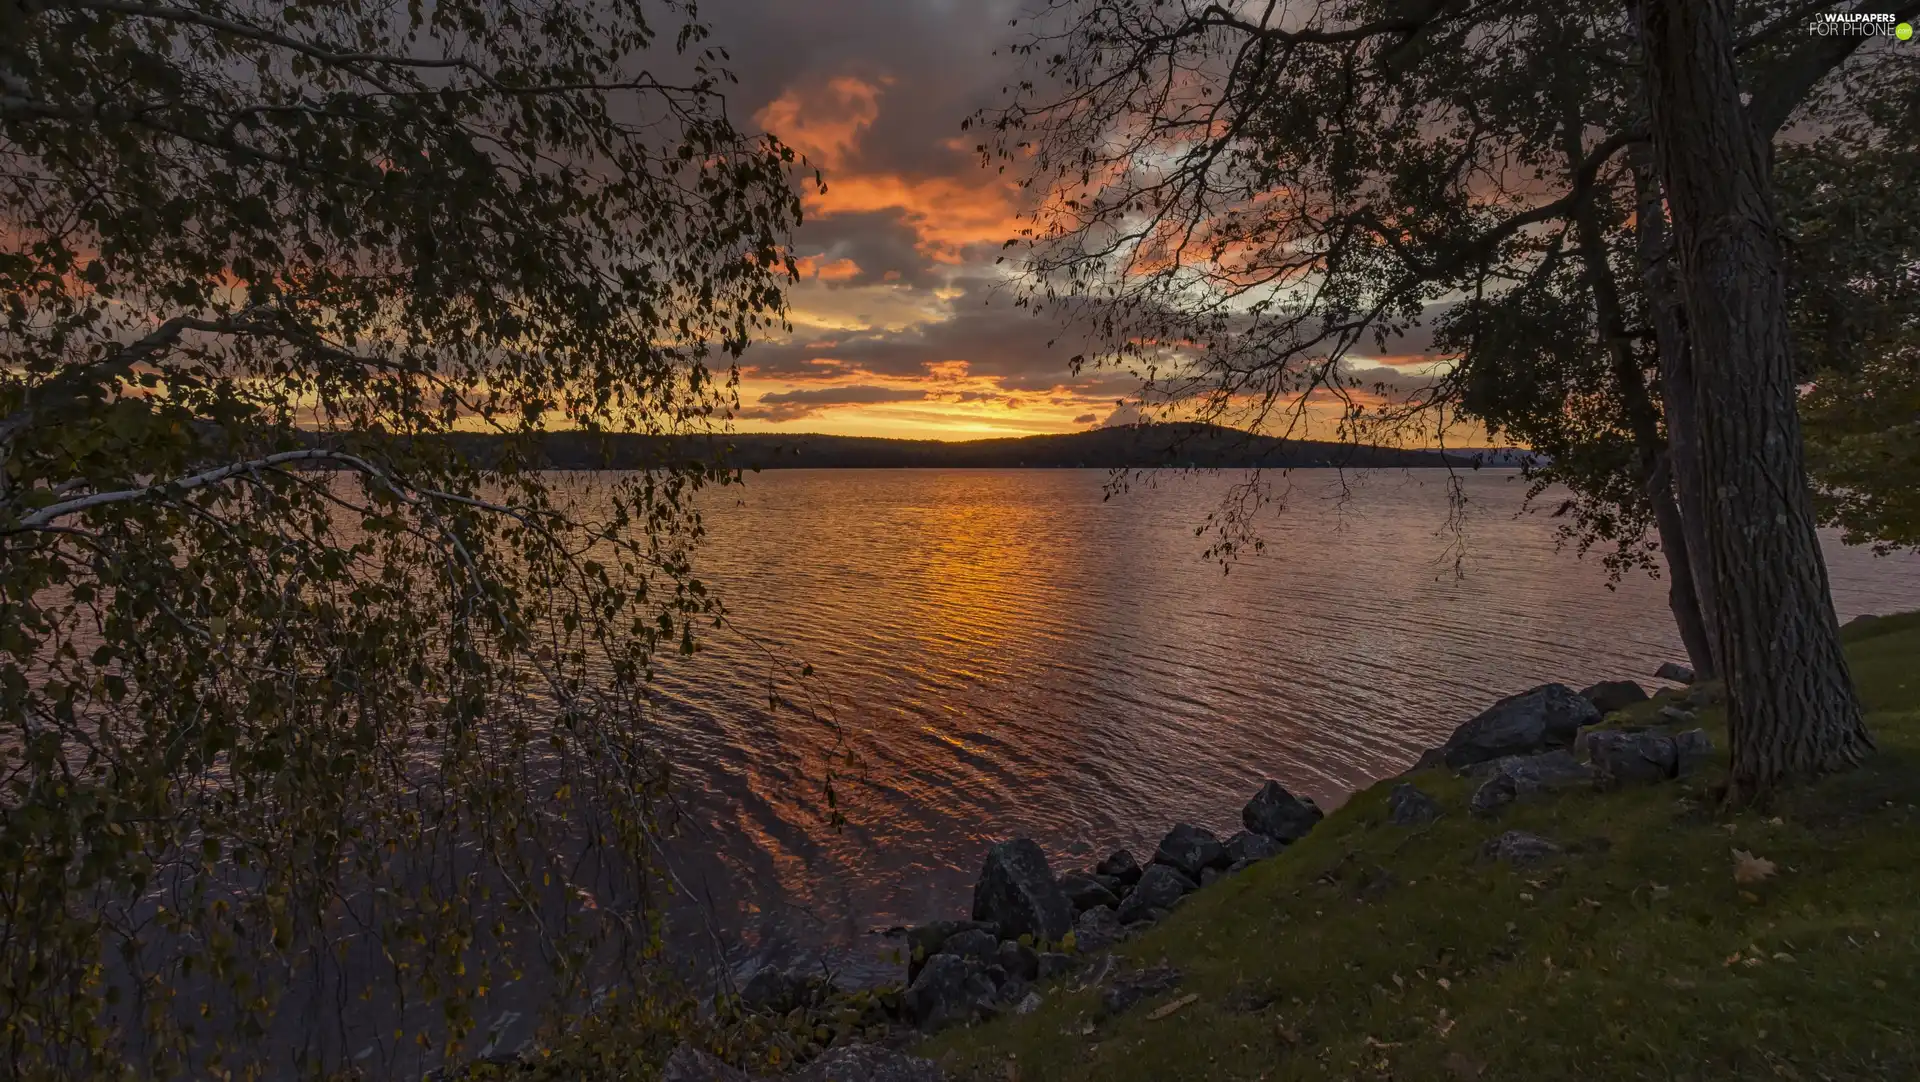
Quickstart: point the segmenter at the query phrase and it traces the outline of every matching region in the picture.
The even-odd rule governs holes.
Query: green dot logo
[[[1912,24],[1902,22],[1895,27],[1895,36],[1902,41],[1908,41],[1913,37],[1914,31]]]

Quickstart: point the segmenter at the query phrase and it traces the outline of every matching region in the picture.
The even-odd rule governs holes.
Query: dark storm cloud
[[[993,377],[1004,392],[1034,392],[1066,387],[1083,394],[1104,396],[1136,390],[1139,382],[1124,372],[1096,368],[1075,374],[1069,365],[1077,338],[1047,318],[1013,307],[1012,298],[980,279],[960,279],[955,284],[963,291],[953,301],[949,317],[899,331],[845,332],[782,343],[761,343],[750,348],[742,362],[759,376],[811,378],[857,372],[892,378],[927,377],[935,365],[964,360],[968,377]]]
[[[800,250],[824,263],[847,259],[859,269],[850,277],[827,279],[829,288],[888,284],[921,289],[940,284],[939,263],[917,248],[917,233],[900,208],[840,213],[812,225]]]
[[[943,145],[961,134],[960,123],[971,111],[994,102],[1015,71],[1002,47],[1016,35],[1007,22],[1024,7],[1024,0],[705,0],[700,11],[714,29],[716,41],[728,49],[741,86],[729,96],[737,120],[743,120],[791,88],[819,86],[836,77],[849,76],[869,82],[891,81],[880,113],[849,168],[949,175],[960,165],[976,168],[970,154]]]

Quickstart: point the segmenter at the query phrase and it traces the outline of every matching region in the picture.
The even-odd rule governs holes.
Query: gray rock
[[[1115,1015],[1125,1012],[1144,1000],[1177,988],[1183,979],[1181,971],[1171,966],[1160,966],[1120,973],[1112,978],[1102,993],[1101,1003],[1106,1015]]]
[[[935,1062],[894,1049],[868,1044],[836,1045],[788,1078],[792,1082],[946,1082],[944,1073]]]
[[[1613,730],[1598,730],[1588,734],[1584,744],[1600,784],[1610,787],[1660,782],[1676,776],[1678,764],[1674,740],[1670,735],[1651,731],[1632,732]]]
[[[1227,875],[1235,875],[1253,866],[1257,862],[1244,860],[1242,861],[1237,861],[1230,865],[1226,871]]]
[[[1592,785],[1596,776],[1593,768],[1575,758],[1570,751],[1560,750],[1537,755],[1508,757],[1484,764],[1476,764],[1465,773],[1486,778],[1470,800],[1469,810],[1476,815],[1488,815],[1514,800]]]
[[[1201,888],[1209,886],[1223,877],[1224,871],[1214,867],[1208,867],[1202,870],[1198,883]]]
[[[1041,952],[1039,956],[1039,968],[1038,979],[1047,980],[1055,978],[1070,972],[1074,966],[1074,958],[1070,955],[1058,952]]]
[[[1517,799],[1517,790],[1512,778],[1503,774],[1495,773],[1486,779],[1469,798],[1469,813],[1475,816],[1486,817],[1491,816]]]
[[[1104,887],[1117,898],[1127,889],[1127,885],[1122,882],[1119,878],[1105,875],[1095,872],[1088,877]]]
[[[754,1082],[753,1078],[745,1072],[726,1063],[717,1057],[688,1045],[682,1044],[675,1049],[668,1059],[661,1077],[662,1082]]]
[[[1677,725],[1691,724],[1695,719],[1696,715],[1692,710],[1672,705],[1668,705],[1660,708],[1658,715],[1662,722]]]
[[[1595,706],[1602,716],[1648,700],[1651,696],[1635,681],[1601,681],[1582,690],[1580,694]]]
[[[1022,1016],[1029,1015],[1037,1011],[1044,1001],[1043,997],[1036,991],[1029,991],[1019,1002],[1015,1007],[1015,1013]]]
[[[968,1024],[982,1017],[990,1011],[997,994],[997,988],[980,963],[952,954],[936,954],[930,958],[904,994],[903,1005],[905,1012],[922,1031],[933,1032],[958,1024]]]
[[[785,1013],[798,1003],[808,991],[808,974],[786,970],[776,965],[767,965],[754,972],[741,989],[741,1002],[749,1010]]]
[[[1138,882],[1144,870],[1128,849],[1118,849],[1100,862],[1095,868],[1096,874],[1111,877],[1128,886]]]
[[[1010,939],[999,944],[993,961],[1012,978],[1027,982],[1037,979],[1039,970],[1039,955],[1033,948]]]
[[[1197,878],[1204,868],[1230,864],[1225,847],[1213,833],[1194,824],[1182,823],[1175,825],[1162,839],[1153,858],[1153,864],[1170,866],[1190,878]]]
[[[1600,721],[1600,713],[1591,702],[1563,684],[1543,685],[1503,699],[1456,729],[1443,747],[1445,764],[1455,769],[1510,756],[1530,755],[1571,746],[1581,728]]]
[[[1155,864],[1148,867],[1139,883],[1118,908],[1117,917],[1127,925],[1147,919],[1148,910],[1166,910],[1187,894],[1199,888],[1197,884],[1172,867],[1164,864]]]
[[[1118,906],[1119,895],[1094,877],[1078,873],[1067,873],[1059,878],[1059,885],[1077,912],[1103,906]]]
[[[935,953],[939,955],[954,955],[977,960],[984,964],[991,964],[996,958],[1000,941],[994,933],[981,929],[975,929],[962,932],[948,938]]]
[[[1508,831],[1489,841],[1483,849],[1483,855],[1490,859],[1515,864],[1531,864],[1547,859],[1561,852],[1561,847],[1548,839],[1524,831]]]
[[[1673,662],[1667,662],[1660,665],[1653,675],[1657,678],[1687,684],[1693,683],[1695,679],[1695,672],[1689,667]]]
[[[1098,907],[1080,914],[1075,926],[1075,945],[1080,952],[1086,953],[1104,950],[1124,940],[1127,933],[1114,908]]]
[[[1266,835],[1250,831],[1242,831],[1234,834],[1226,841],[1226,852],[1230,864],[1243,864],[1270,858],[1279,854],[1284,848],[1284,844]]]
[[[1403,782],[1396,785],[1388,796],[1388,823],[1398,826],[1417,826],[1432,822],[1441,815],[1441,808],[1435,800],[1415,785]]]
[[[1243,809],[1242,821],[1247,831],[1265,835],[1284,845],[1297,841],[1313,829],[1324,816],[1310,798],[1294,797],[1278,781],[1268,780]]]
[[[1710,737],[1705,730],[1697,728],[1674,734],[1672,738],[1674,744],[1676,776],[1687,776],[1713,756],[1714,747]]]
[[[972,930],[983,930],[993,934],[998,939],[999,928],[993,922],[944,920],[936,921],[909,929],[906,934],[909,957],[909,982],[913,979],[927,958],[938,952],[946,940],[959,933]]]
[[[1446,752],[1444,747],[1434,747],[1423,751],[1414,764],[1404,773],[1409,774],[1446,765]]]
[[[975,885],[972,919],[998,923],[1000,934],[1013,939],[1027,934],[1040,941],[1058,941],[1071,928],[1075,912],[1072,904],[1058,885],[1039,846],[1030,839],[1023,838],[994,845],[989,851],[980,879]]]

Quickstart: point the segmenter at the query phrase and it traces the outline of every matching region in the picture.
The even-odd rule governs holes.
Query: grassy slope
[[[1461,1079],[1920,1079],[1920,811],[1920,613],[1850,632],[1849,652],[1881,751],[1863,770],[1794,792],[1763,812],[1721,813],[1710,796],[1722,766],[1690,781],[1609,794],[1581,792],[1511,809],[1497,824],[1466,816],[1467,783],[1434,771],[1415,779],[1448,809],[1436,825],[1410,830],[1385,824],[1386,781],[1359,795],[1288,853],[1195,896],[1167,921],[1121,950],[1133,963],[1171,962],[1186,971],[1184,986],[1117,1018],[1099,1021],[1096,992],[1052,989],[1039,1012],[940,1037],[928,1048],[957,1078],[1014,1082],[1325,1078]],[[1473,862],[1482,841],[1507,829],[1532,830],[1571,846],[1570,854],[1530,870]],[[1743,886],[1733,877],[1735,848],[1778,862],[1774,878]],[[1155,1020],[1154,1010],[1192,992],[1199,998]],[[1701,715],[1711,730],[1723,722],[1715,708]]]

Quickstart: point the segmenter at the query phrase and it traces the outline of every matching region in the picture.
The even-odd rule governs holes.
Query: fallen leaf
[[[1795,961],[1794,956],[1787,952],[1777,952],[1772,956],[1774,960],[1780,962],[1791,963]]]
[[[1450,990],[1451,986],[1449,978],[1441,977],[1436,982],[1439,987],[1444,990]]]
[[[1197,993],[1190,993],[1157,1008],[1148,1015],[1148,1020],[1157,1020],[1167,1017],[1198,1000],[1199,996]]]
[[[1776,871],[1776,863],[1743,850],[1733,850],[1735,863],[1734,876],[1736,883],[1747,884],[1757,883],[1772,877]]]
[[[1651,897],[1657,900],[1667,898],[1671,893],[1671,887],[1656,883],[1651,883]]]

